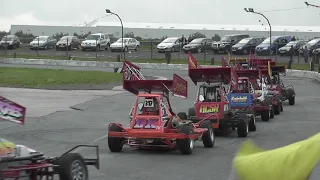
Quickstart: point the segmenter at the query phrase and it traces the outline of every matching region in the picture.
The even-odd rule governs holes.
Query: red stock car
[[[215,142],[213,129],[210,121],[203,120],[196,123],[186,120],[180,119],[172,110],[169,99],[169,93],[172,93],[176,96],[187,98],[187,81],[175,74],[174,73],[173,80],[146,80],[140,72],[140,68],[130,62],[125,61],[123,67],[123,88],[128,91],[136,95],[137,99],[131,111],[130,125],[127,129],[118,123],[110,123],[108,131],[108,145],[111,152],[118,152],[122,151],[124,143],[134,148],[162,148],[173,149],[178,148],[182,154],[191,154],[196,140],[202,140],[205,147],[213,147]]]
[[[2,138],[0,138],[0,180],[52,180],[58,175],[60,180],[73,180],[78,179],[85,180],[89,180],[89,175],[87,165],[93,165],[99,170],[99,150],[98,146],[84,145],[79,145],[75,147],[58,157],[46,157],[41,153],[34,150],[23,145],[17,145]],[[10,100],[0,96],[0,120],[9,121],[23,125],[25,120],[26,108]],[[73,153],[74,150],[85,147],[95,148],[97,159],[86,159],[77,153]]]

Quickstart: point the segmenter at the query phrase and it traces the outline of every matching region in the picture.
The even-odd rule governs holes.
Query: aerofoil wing
[[[198,82],[215,83],[220,83],[229,84],[229,82],[232,86],[236,86],[237,80],[236,75],[231,67],[211,67],[207,68],[201,67],[191,53],[189,51],[188,56],[188,74],[191,79],[194,83],[196,86]]]
[[[124,61],[123,66],[123,89],[124,89],[136,95],[140,93],[141,91],[145,93],[150,93],[154,92],[159,91],[166,93],[172,92],[174,96],[183,97],[183,98],[187,98],[188,85],[186,80],[176,74],[173,75],[173,79],[171,80],[146,80],[145,78],[140,71],[140,67],[128,61]]]

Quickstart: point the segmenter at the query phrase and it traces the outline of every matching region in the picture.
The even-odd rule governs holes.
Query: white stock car
[[[138,50],[140,46],[140,42],[134,38],[123,38],[123,48],[122,45],[122,38],[119,38],[117,41],[111,44],[110,49],[112,52],[119,51],[126,51],[133,50],[138,51]]]

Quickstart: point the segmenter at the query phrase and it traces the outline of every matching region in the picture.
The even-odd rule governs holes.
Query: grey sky
[[[197,24],[229,24],[242,25],[246,24],[255,25],[259,25],[258,21],[261,19],[266,23],[260,16],[244,12],[243,7],[252,7],[257,11],[265,11],[277,9],[304,8],[305,9],[275,12],[266,12],[265,14],[270,20],[272,25],[297,26],[320,26],[320,21],[317,20],[320,18],[320,9],[310,7],[306,8],[303,0],[198,0],[194,1],[176,0],[98,0],[91,1],[83,0],[56,0],[52,1],[40,0],[1,0],[0,23],[0,30],[7,29],[13,24],[25,24],[70,25],[81,24],[105,15],[104,9],[108,8],[120,15],[124,22],[176,23]],[[103,21],[117,21],[117,18],[111,16],[103,19]],[[308,2],[320,5],[319,1],[314,0]],[[5,8],[7,7],[15,7],[13,8]]]

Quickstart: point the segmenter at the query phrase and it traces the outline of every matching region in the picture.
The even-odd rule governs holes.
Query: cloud
[[[30,12],[25,12],[27,13],[23,13],[9,17],[0,17],[0,31],[9,31],[11,27],[11,25],[64,25],[63,23],[59,22],[54,22],[42,21],[36,18],[35,19],[34,13]]]

